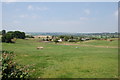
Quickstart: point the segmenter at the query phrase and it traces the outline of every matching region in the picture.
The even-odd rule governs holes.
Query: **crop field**
[[[113,41],[99,40],[93,40],[81,42],[73,43],[68,42],[64,42],[56,44],[53,42],[40,42],[36,39],[31,39],[27,40],[17,39],[16,43],[4,43],[2,44],[2,48],[3,50],[14,51],[15,55],[14,61],[22,65],[29,66],[29,74],[34,78],[117,78],[118,76],[118,43],[117,39],[113,39]],[[36,47],[45,47],[42,49],[36,49]]]

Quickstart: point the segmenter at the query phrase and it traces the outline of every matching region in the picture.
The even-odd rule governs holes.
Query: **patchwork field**
[[[4,43],[2,44],[3,50],[14,51],[15,55],[15,56],[14,60],[18,63],[22,65],[26,65],[30,66],[29,68],[31,77],[36,78],[78,78],[114,78],[118,77],[118,44],[117,39],[113,40],[114,41],[96,40],[83,42],[75,43],[64,42],[56,44],[52,42],[48,43],[42,42],[38,42],[38,40],[34,39],[24,40],[18,39],[15,44],[8,43]],[[37,50],[36,47],[40,47],[41,46],[45,48],[41,50]]]

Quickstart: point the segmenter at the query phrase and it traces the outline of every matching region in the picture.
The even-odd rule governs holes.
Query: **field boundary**
[[[61,45],[77,45],[85,47],[94,47],[107,48],[118,48],[120,47],[110,46],[99,46],[91,45],[79,44],[70,44],[66,43],[68,44],[64,43],[66,44],[58,44]]]

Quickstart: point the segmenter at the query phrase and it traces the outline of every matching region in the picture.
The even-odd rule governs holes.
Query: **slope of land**
[[[7,43],[3,43],[3,50],[6,50],[13,51],[16,55],[14,60],[20,64],[29,66],[29,68],[31,76],[37,78],[37,77],[42,78],[113,78],[117,77],[118,73],[118,47],[117,49],[118,44],[117,39],[111,42],[109,41],[99,40],[86,42],[74,43],[64,42],[56,44],[51,42],[51,43],[38,42],[38,40],[34,39],[24,40],[18,39],[15,44]],[[41,47],[39,46],[45,47],[41,50],[41,49],[39,50],[35,48],[37,47]],[[64,44],[73,44],[71,45],[62,45]],[[103,47],[95,47],[97,46],[105,46]],[[86,45],[88,46],[85,46]],[[109,47],[106,47],[107,46]]]

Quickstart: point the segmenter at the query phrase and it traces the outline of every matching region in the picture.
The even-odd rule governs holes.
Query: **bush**
[[[4,35],[2,35],[2,42],[11,43],[15,43],[15,39],[14,41],[12,41],[14,38],[25,39],[25,33],[24,32],[16,31],[12,32],[14,31],[10,31],[6,33],[4,31]]]
[[[12,40],[10,39],[13,39],[13,34],[12,33],[8,33],[2,36],[2,42],[11,43],[12,43]]]
[[[5,36],[2,36],[1,38],[2,42],[5,42],[6,39]]]
[[[22,69],[22,67],[17,64],[18,63],[13,62],[13,56],[14,58],[13,52],[6,51],[2,51],[2,80],[7,80],[13,78],[11,79],[16,78],[22,78],[22,79],[30,77],[28,75],[27,68],[26,70],[24,66]]]
[[[69,36],[65,36],[64,39],[66,41],[70,40],[69,39]]]
[[[56,39],[53,41],[57,44],[59,42],[58,39]]]
[[[2,35],[5,35],[6,34],[6,30],[2,30]]]
[[[31,35],[27,35],[24,37],[29,38],[35,38]]]
[[[76,42],[76,40],[70,39],[71,40],[67,40],[70,42]]]

